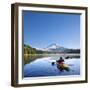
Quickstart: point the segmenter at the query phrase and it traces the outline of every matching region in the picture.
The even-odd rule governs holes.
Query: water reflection
[[[24,57],[24,64],[27,64],[39,58],[45,57],[43,55],[33,54],[25,54]]]
[[[46,76],[50,76],[65,75],[80,75],[80,58],[75,58],[75,55],[74,58],[70,58],[70,57],[66,59],[67,58],[63,57],[65,61],[63,64],[61,64],[57,63],[57,61],[60,57],[60,55],[28,55],[23,58],[25,58],[24,62],[25,60],[24,65],[24,77],[35,77]]]

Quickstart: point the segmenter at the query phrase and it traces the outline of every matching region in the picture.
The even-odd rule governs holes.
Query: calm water
[[[71,75],[80,75],[80,58],[66,59],[65,60],[65,64],[68,64],[69,68],[69,71],[64,70],[62,71],[61,72],[59,68],[57,68],[56,60],[60,59],[58,58],[60,57],[42,57],[44,58],[39,58],[29,63],[24,65],[24,77],[34,77],[49,76],[56,76]],[[53,66],[52,62],[55,62]]]

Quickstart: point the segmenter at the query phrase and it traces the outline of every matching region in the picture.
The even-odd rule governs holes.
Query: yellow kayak
[[[69,71],[69,65],[67,64],[57,64],[58,68],[60,69]]]

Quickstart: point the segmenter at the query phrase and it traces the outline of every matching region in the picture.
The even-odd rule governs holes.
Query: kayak
[[[63,71],[64,70],[69,71],[69,65],[64,63],[62,64],[57,63],[58,70],[59,69]]]

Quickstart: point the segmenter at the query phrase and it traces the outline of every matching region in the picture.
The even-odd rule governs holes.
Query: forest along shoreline
[[[48,57],[53,57],[51,56],[56,57],[56,56],[63,57],[65,59],[76,58],[80,58],[80,50],[78,49],[73,49],[75,50],[69,49],[69,52],[55,52],[45,51],[37,50],[36,48],[32,48],[31,46],[24,44],[24,53],[23,51],[24,57],[24,65],[35,60],[39,58]]]
[[[64,54],[24,54],[24,64],[26,64],[35,60],[39,58],[48,57],[54,57],[58,56],[59,57],[64,57],[62,58],[69,60],[67,59],[76,58],[80,58],[80,54],[74,54],[76,53],[70,54],[62,53]]]

